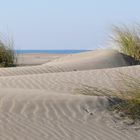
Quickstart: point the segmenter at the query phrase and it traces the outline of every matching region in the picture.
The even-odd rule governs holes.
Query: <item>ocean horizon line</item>
[[[70,49],[62,50],[64,49],[60,50],[62,49],[58,50],[59,49],[55,50],[26,50],[22,49],[24,50],[15,50],[17,54],[22,54],[35,53],[43,53],[56,54],[65,54],[76,53],[89,51],[91,50],[86,50],[80,49],[82,50],[78,49],[80,50],[72,50],[74,49],[68,50]]]

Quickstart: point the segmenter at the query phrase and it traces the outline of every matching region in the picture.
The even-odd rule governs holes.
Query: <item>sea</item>
[[[18,54],[22,54],[35,53],[42,53],[55,54],[67,54],[76,53],[90,51],[88,50],[16,50],[17,55]]]

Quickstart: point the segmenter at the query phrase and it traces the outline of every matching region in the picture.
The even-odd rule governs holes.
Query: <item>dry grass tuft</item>
[[[113,111],[122,112],[128,117],[135,120],[140,120],[140,80],[127,75],[123,75],[122,80],[122,81],[125,86],[123,89],[117,88],[119,89],[109,89],[100,87],[96,87],[85,85],[82,86],[84,87],[80,89],[76,89],[75,92],[77,94],[87,95],[92,96],[105,96],[109,99],[110,103],[110,105],[108,109]],[[124,78],[125,77],[127,78]]]
[[[16,66],[17,62],[17,58],[16,53],[13,47],[13,42],[9,41],[8,43],[3,42],[5,41],[0,40],[0,67],[11,67]]]
[[[113,27],[113,31],[114,35],[113,40],[119,47],[122,53],[123,53],[134,58],[135,60],[139,60],[140,62],[140,28],[138,25],[133,28],[130,28],[126,26],[120,26],[122,27],[116,26]]]

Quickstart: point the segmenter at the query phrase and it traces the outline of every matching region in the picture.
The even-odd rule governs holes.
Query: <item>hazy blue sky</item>
[[[138,22],[140,21],[140,0],[4,0],[0,2],[0,32],[3,34],[8,34],[13,36],[16,48],[21,49],[92,49],[96,48],[104,43],[109,33],[110,29],[113,24],[121,24],[119,23],[128,24]]]

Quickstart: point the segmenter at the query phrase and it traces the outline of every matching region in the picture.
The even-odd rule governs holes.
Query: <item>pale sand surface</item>
[[[42,65],[34,66],[23,67],[11,68],[1,68],[0,71],[0,76],[4,76],[19,75],[33,74],[48,73],[64,72],[73,71],[91,70],[94,69],[112,68],[116,67],[127,66],[129,65],[127,61],[125,61],[122,55],[116,51],[108,50],[100,50],[96,51],[92,51],[75,54],[70,54],[65,56],[62,55],[57,59],[52,58],[52,60],[48,60],[51,62],[46,63]],[[32,63],[32,59],[30,60],[30,63]],[[34,55],[30,55],[34,58]],[[28,66],[28,61],[27,64]],[[47,62],[47,58],[46,61]]]
[[[64,56],[67,54],[48,54],[46,53],[42,54],[44,53],[38,54],[33,54],[35,53],[31,54],[19,54],[18,57],[18,65],[22,66],[26,66],[37,65],[43,64],[47,62],[51,61],[58,58],[62,56]]]
[[[89,52],[64,56],[51,62],[38,66],[0,69],[0,140],[65,140],[140,140],[140,126],[127,126],[112,116],[110,114],[107,110],[110,101],[105,97],[87,96],[77,94],[77,89],[84,88],[85,85],[91,86],[115,88],[117,86],[122,87],[120,80],[120,73],[123,73],[134,76],[139,79],[140,77],[140,66],[128,66],[129,64],[123,59],[122,55],[116,52],[107,51]],[[134,130],[137,127],[138,131]]]

